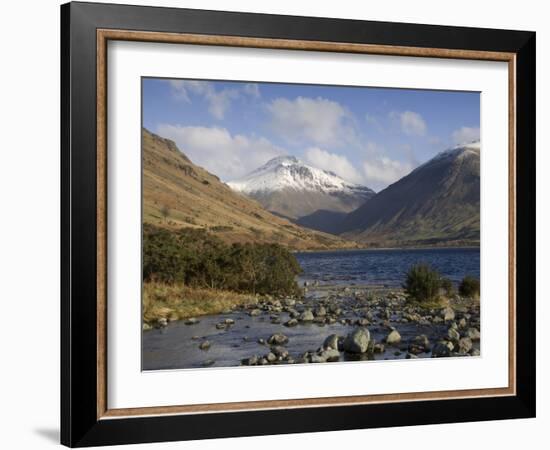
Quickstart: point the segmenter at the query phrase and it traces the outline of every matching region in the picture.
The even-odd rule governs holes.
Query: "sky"
[[[440,152],[457,145],[479,139],[480,128],[480,95],[476,92],[440,91],[292,84],[142,78],[142,104],[143,126],[152,132],[175,141],[179,148],[195,163],[226,181],[238,179],[277,156],[292,155],[313,166],[334,172],[347,181],[364,185],[378,191],[399,179]]]

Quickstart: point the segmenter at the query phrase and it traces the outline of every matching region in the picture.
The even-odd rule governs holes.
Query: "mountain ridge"
[[[480,142],[475,142],[458,146],[440,153],[402,178],[378,193],[359,208],[347,215],[337,227],[337,233],[346,238],[353,239],[367,245],[386,245],[395,246],[415,244],[426,245],[461,244],[479,245],[480,169]]]
[[[370,188],[346,181],[333,172],[320,169],[304,163],[294,156],[287,155],[274,158],[258,168],[241,178],[226,183],[235,191],[255,199],[271,212],[295,221],[301,218],[322,210],[338,212],[350,212],[362,204],[376,193]]]

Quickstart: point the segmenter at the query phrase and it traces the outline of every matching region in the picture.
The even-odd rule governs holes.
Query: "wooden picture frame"
[[[61,442],[69,446],[85,446],[317,431],[531,417],[535,414],[535,33],[530,32],[360,21],[85,3],[76,2],[61,6],[61,75],[62,208],[61,253],[62,257],[61,368]],[[106,291],[107,258],[106,185],[107,124],[106,109],[107,71],[107,43],[115,40],[351,53],[505,61],[509,68],[509,277],[509,382],[507,388],[341,397],[310,398],[255,402],[217,403],[198,406],[184,405],[127,409],[110,409],[107,404],[107,322]]]

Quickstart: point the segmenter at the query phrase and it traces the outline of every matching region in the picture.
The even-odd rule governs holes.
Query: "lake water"
[[[390,287],[400,287],[405,278],[405,274],[411,265],[419,263],[427,263],[456,284],[460,282],[464,276],[471,275],[479,279],[480,271],[480,253],[479,248],[436,248],[432,249],[381,249],[300,253],[295,254],[303,270],[299,281],[317,281],[321,284],[331,284],[382,285]]]

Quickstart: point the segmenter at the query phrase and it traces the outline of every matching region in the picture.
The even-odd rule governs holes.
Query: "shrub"
[[[465,276],[461,282],[459,288],[459,294],[464,297],[469,297],[474,298],[479,297],[480,291],[480,282],[477,278],[470,276]]]
[[[294,295],[300,293],[295,277],[302,271],[293,254],[279,244],[239,244],[227,245],[217,237],[202,229],[183,228],[175,232],[158,228],[151,225],[143,225],[143,281],[155,281],[169,283],[181,283],[185,285],[199,288],[222,289],[238,292],[280,295]]]
[[[441,287],[441,277],[439,273],[426,264],[418,264],[410,267],[406,275],[406,279],[403,285],[408,298],[411,300],[421,302],[429,302],[437,300],[439,297],[439,291]]]

